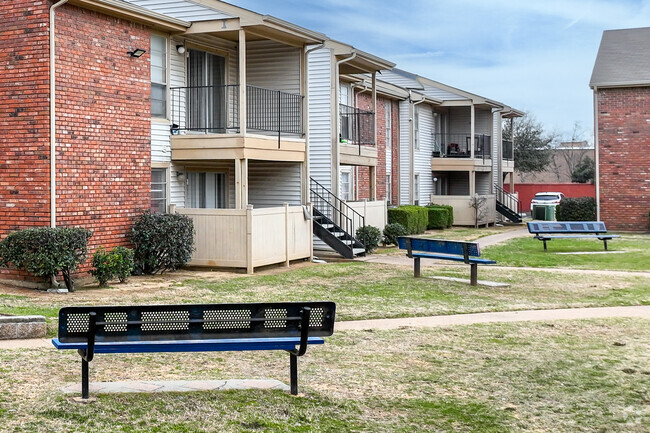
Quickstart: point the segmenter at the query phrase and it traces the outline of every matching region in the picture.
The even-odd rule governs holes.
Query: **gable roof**
[[[650,31],[650,27],[642,28],[614,30],[604,31],[590,82],[590,87],[620,87],[646,85],[650,85]]]

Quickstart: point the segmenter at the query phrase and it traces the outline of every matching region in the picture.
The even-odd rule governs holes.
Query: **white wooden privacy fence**
[[[251,204],[245,209],[193,209],[172,207],[170,211],[190,217],[194,223],[195,237],[195,249],[190,264],[192,266],[246,268],[248,273],[253,273],[254,268],[274,264],[283,263],[288,267],[291,260],[307,259],[312,257],[312,220],[306,218],[304,206],[290,206],[286,204],[282,207],[254,209]],[[312,214],[311,204],[306,209]]]

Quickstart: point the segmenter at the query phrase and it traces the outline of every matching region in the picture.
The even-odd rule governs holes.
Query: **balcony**
[[[471,134],[467,133],[459,134],[434,134],[434,145],[432,165],[433,170],[438,171],[477,170],[475,171],[489,170],[491,166],[491,136],[486,135],[476,134],[472,143]],[[474,146],[474,157],[472,160],[472,145]]]
[[[503,140],[502,143],[503,154],[502,163],[503,171],[506,173],[510,173],[514,172],[514,149],[513,142],[509,140]]]
[[[246,86],[246,130],[242,131],[240,125],[240,85],[224,85],[218,86],[178,87],[171,89],[171,107],[172,159],[176,161],[186,161],[247,158],[254,159],[288,161],[304,161],[305,143],[303,132],[303,96],[252,86]]]
[[[375,140],[375,113],[349,106],[341,103],[339,107],[340,145],[341,163],[352,165],[377,166],[377,150]]]

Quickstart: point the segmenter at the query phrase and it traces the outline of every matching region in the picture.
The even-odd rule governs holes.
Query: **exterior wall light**
[[[138,58],[145,54],[146,52],[146,50],[138,48],[136,48],[136,49],[132,51],[128,51],[127,54],[128,54],[132,57]]]
[[[176,46],[177,52],[180,54],[184,54],[186,52],[186,48],[181,44],[177,45]]]

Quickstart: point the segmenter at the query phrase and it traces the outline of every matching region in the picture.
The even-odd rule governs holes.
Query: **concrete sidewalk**
[[[642,318],[650,320],[650,306],[628,306],[621,307],[577,308],[571,309],[537,310],[462,314],[411,318],[383,319],[337,322],[335,326],[336,331],[357,330],[385,330],[409,327],[430,327],[477,324],[484,323],[543,321],[591,319],[602,318],[633,317]],[[8,340],[0,341],[0,349],[26,349],[53,348],[52,344],[50,339],[32,339],[28,340]]]
[[[335,327],[336,331],[359,330],[386,330],[410,327],[420,328],[488,323],[571,320],[606,318],[642,318],[650,320],[650,306],[631,306],[625,307],[578,308],[572,309],[542,310],[532,310],[505,312],[477,313],[427,317],[368,320],[337,322]]]

